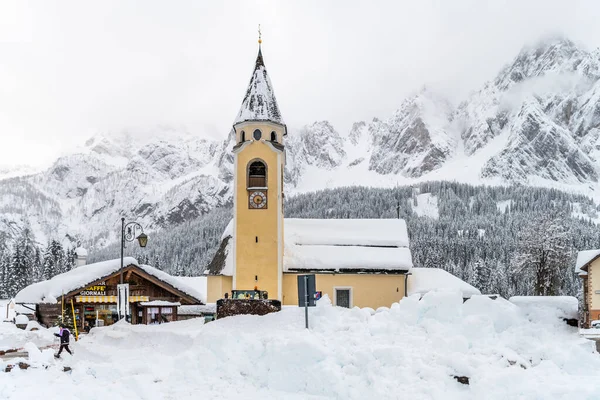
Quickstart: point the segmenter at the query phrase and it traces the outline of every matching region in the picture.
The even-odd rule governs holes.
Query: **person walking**
[[[60,338],[60,346],[59,350],[57,354],[55,354],[55,358],[60,358],[60,355],[64,348],[69,354],[73,354],[69,348],[70,335],[70,331],[69,330],[66,326],[65,324],[60,324],[60,329],[59,333],[55,333],[54,335]]]

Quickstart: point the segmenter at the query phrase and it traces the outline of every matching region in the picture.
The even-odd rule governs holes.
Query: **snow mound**
[[[481,295],[481,292],[476,288],[448,272],[438,268],[411,268],[412,275],[408,280],[408,295],[418,294],[422,295],[431,291],[440,290],[460,291],[465,299],[475,295]]]
[[[44,398],[75,398],[87,387],[102,387],[103,391],[87,391],[88,400],[111,398],[146,399],[150,398],[205,399],[226,399],[235,398],[254,399],[395,399],[399,397],[421,399],[554,399],[597,398],[600,384],[594,377],[600,374],[600,361],[593,342],[581,339],[575,330],[557,319],[532,318],[520,308],[507,301],[475,295],[463,303],[462,292],[442,291],[407,297],[384,312],[372,313],[359,308],[348,309],[332,306],[325,297],[309,310],[309,330],[304,329],[304,308],[286,306],[281,312],[262,316],[235,316],[204,324],[202,318],[154,326],[131,325],[120,322],[110,327],[95,329],[77,343],[71,374],[64,374],[60,369],[32,370],[26,374],[15,373],[3,383],[3,394],[7,399],[38,398],[42,390]],[[471,382],[468,386],[457,382],[454,376],[467,376]]]
[[[559,318],[574,319],[579,319],[578,308],[578,302],[577,298],[570,296],[514,296],[509,298],[509,301],[523,309],[527,314],[531,314],[538,316],[549,313],[555,315]]]
[[[47,329],[42,327],[35,331],[19,329],[14,323],[4,322],[0,324],[0,351],[11,349],[21,349],[29,342],[39,347],[51,346],[54,342],[54,338],[53,333],[59,330],[56,328]]]

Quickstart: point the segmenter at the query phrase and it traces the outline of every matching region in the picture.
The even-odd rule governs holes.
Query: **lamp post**
[[[148,240],[147,235],[143,233],[143,227],[138,223],[133,221],[126,224],[124,216],[121,219],[122,223],[121,248],[120,278],[120,284],[123,284],[124,253],[125,243],[127,241],[132,242],[136,239],[138,240],[140,247],[145,248]],[[136,232],[139,230],[140,234],[136,236]]]

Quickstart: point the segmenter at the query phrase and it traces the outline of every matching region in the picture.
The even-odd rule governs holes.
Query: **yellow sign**
[[[105,296],[106,294],[106,282],[102,282],[97,285],[91,286],[87,288],[80,292],[80,295],[85,296]]]

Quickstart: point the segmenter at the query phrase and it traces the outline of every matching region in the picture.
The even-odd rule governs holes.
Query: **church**
[[[207,268],[207,302],[212,303],[233,293],[248,291],[260,292],[262,298],[275,299],[286,305],[298,305],[297,275],[315,274],[316,291],[329,296],[334,305],[346,307],[388,307],[413,291],[421,293],[417,287],[410,288],[420,268],[413,268],[406,223],[401,219],[284,219],[284,173],[286,152],[285,143],[288,132],[280,111],[264,62],[259,38],[259,49],[251,79],[233,126],[236,140],[232,150],[234,158],[234,173],[233,218],[223,234],[221,244],[214,258]],[[478,293],[477,289],[442,270],[432,269],[426,274],[437,273],[436,282],[445,282],[447,286],[463,289],[463,293]]]

